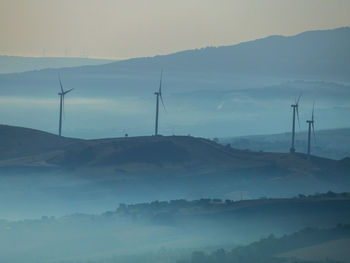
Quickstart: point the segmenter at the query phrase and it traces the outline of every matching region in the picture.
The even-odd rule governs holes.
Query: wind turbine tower
[[[298,98],[293,105],[292,103],[291,107],[293,108],[293,115],[292,132],[292,142],[290,150],[290,153],[295,153],[295,119],[297,115],[299,127],[300,127],[299,115],[299,111],[298,109],[299,105],[299,101],[301,97],[301,95],[300,94]]]
[[[317,138],[315,137],[314,122],[315,122],[314,119],[314,107],[313,105],[312,116],[311,120],[307,120],[306,122],[308,123],[308,143],[307,154],[310,155],[311,151],[311,130],[312,128],[314,138]]]
[[[58,94],[60,97],[60,105],[59,122],[59,135],[61,138],[62,128],[62,115],[64,108],[64,97],[65,95],[73,90],[73,88],[66,91],[64,91],[61,80],[60,75],[59,76],[59,80],[61,92],[58,93]]]
[[[156,111],[155,128],[155,136],[159,135],[158,134],[158,130],[159,116],[159,101],[160,99],[164,108],[164,110],[166,110],[165,107],[162,96],[162,90],[161,92],[162,84],[162,77],[163,71],[162,69],[160,79],[160,83],[158,92],[153,93],[156,95]]]

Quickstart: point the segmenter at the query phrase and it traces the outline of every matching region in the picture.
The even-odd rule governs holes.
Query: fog
[[[291,131],[291,110],[290,105],[299,94],[303,94],[300,103],[300,129],[297,125],[297,130],[302,131],[307,129],[305,121],[310,118],[314,101],[315,107],[316,129],[323,129],[349,127],[350,123],[348,116],[350,112],[349,93],[349,85],[315,81],[287,81],[277,84],[256,86],[227,84],[221,89],[212,90],[210,86],[206,89],[193,90],[178,92],[174,87],[175,83],[165,78],[163,86],[163,94],[166,111],[161,107],[160,118],[160,130],[162,135],[185,135],[189,134],[202,137],[228,137],[255,134],[267,134]],[[154,129],[155,99],[153,93],[157,88],[157,76],[156,78],[137,94],[132,88],[122,88],[111,90],[97,86],[83,86],[72,84],[67,80],[63,79],[64,88],[75,88],[65,99],[63,134],[69,137],[88,138],[121,137],[127,133],[131,136],[151,135]],[[52,86],[52,96],[48,96],[47,91],[39,92],[37,96],[26,93],[13,93],[4,91],[7,95],[1,97],[0,116],[5,124],[30,127],[56,133],[58,125],[59,98],[55,94],[59,88]],[[191,84],[184,84],[188,88]]]
[[[76,213],[65,216],[44,216],[40,218],[16,220],[0,220],[0,249],[1,259],[5,262],[25,262],[29,263],[56,262],[137,262],[177,262],[181,260],[189,259],[193,251],[202,250],[210,252],[220,248],[226,248],[231,249],[239,245],[245,245],[265,237],[273,233],[278,236],[292,233],[306,227],[332,227],[338,222],[347,222],[349,214],[346,208],[349,204],[348,200],[333,201],[306,199],[274,200],[265,199],[249,201],[223,201],[219,199],[203,199],[195,201],[187,201],[183,199],[167,202],[138,203],[129,205],[121,204],[103,213],[88,214]]]
[[[131,174],[127,176],[113,175],[99,175],[92,173],[54,172],[28,172],[20,173],[16,172],[2,173],[0,179],[0,199],[1,219],[18,220],[48,216],[62,216],[75,213],[99,214],[111,209],[122,203],[134,203],[151,202],[157,200],[164,201],[182,199],[194,200],[204,198],[217,198],[235,200],[248,200],[266,197],[288,198],[302,194],[310,194],[318,192],[326,192],[330,190],[336,192],[345,192],[349,190],[349,180],[332,179],[308,178],[297,176],[293,178],[277,172],[262,172],[210,173],[176,174],[172,173],[147,175],[148,174]]]

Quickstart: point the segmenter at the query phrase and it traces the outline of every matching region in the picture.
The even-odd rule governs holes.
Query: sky
[[[346,26],[350,26],[350,0],[344,0],[162,0],[0,0],[0,55],[63,57],[82,57],[120,59],[167,54],[182,50],[200,48],[210,46],[229,45],[264,37],[271,35],[294,35],[307,30],[328,29]]]

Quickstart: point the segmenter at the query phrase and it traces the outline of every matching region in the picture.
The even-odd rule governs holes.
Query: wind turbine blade
[[[298,106],[297,104],[296,109],[297,117],[299,129],[300,129],[300,124],[299,113]]]
[[[160,79],[159,92],[161,94],[162,81],[163,69],[161,71]]]
[[[302,95],[302,94],[301,92],[296,102],[297,106],[299,103],[300,99]]]
[[[160,93],[160,98],[164,109],[165,111],[166,113],[167,111],[165,107],[165,105],[163,101],[162,95]]]
[[[315,141],[316,143],[316,139],[314,126],[314,122],[312,122],[312,123],[313,136]]]
[[[72,91],[74,88],[73,88],[71,89],[70,89],[64,92],[64,94],[66,94]]]
[[[314,110],[315,102],[313,103],[312,116],[312,121],[314,121]]]
[[[62,113],[63,119],[65,115],[64,110],[64,93],[62,96]]]
[[[58,78],[59,76],[60,89],[61,87],[61,92],[64,93],[64,92],[61,80],[60,75],[59,73]]]

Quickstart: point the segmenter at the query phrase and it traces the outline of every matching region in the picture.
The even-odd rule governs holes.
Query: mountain
[[[312,154],[317,156],[334,159],[342,159],[350,156],[350,128],[342,128],[340,129],[320,130],[316,130],[315,138],[312,134]],[[229,143],[233,148],[245,150],[247,149],[255,151],[278,152],[288,152],[290,147],[291,139],[291,133],[281,133],[279,134],[247,136],[242,136],[230,138],[221,138],[217,140],[224,145]],[[298,152],[306,152],[307,146],[307,132],[297,132],[295,144]]]
[[[61,72],[66,80],[86,90],[93,85],[110,89],[114,87],[121,91],[141,92],[152,83],[155,76],[157,80],[161,68],[164,68],[167,81],[176,91],[185,91],[203,89],[216,89],[220,86],[225,89],[233,84],[248,83],[256,85],[264,81],[270,84],[282,79],[301,79],[343,81],[349,81],[350,59],[350,26],[331,30],[309,31],[291,37],[279,36],[272,36],[231,46],[211,47],[184,51],[167,55],[131,59],[118,61],[109,64],[59,69],[49,69],[19,74],[0,75],[0,82],[9,87],[18,88],[24,84],[43,91],[57,82],[57,72]]]
[[[89,65],[96,65],[110,63],[114,60],[98,59],[83,58],[53,57],[32,57],[10,56],[0,56],[0,74],[17,73],[28,71],[32,71],[45,69],[50,68],[56,68],[75,67]]]
[[[348,73],[350,68],[350,64],[349,60],[350,56],[350,27],[345,27],[331,30],[308,31],[291,37],[277,36],[272,36],[231,46],[211,47],[201,49],[185,51],[163,56],[158,56],[150,58],[141,58],[122,61],[98,67],[106,72],[114,70],[120,71],[121,70],[133,71],[138,70],[159,70],[162,66],[172,71],[191,72],[204,72],[229,73],[235,75],[274,77],[300,78],[307,77],[312,77],[316,78],[325,77],[336,78],[340,77],[349,80]]]

